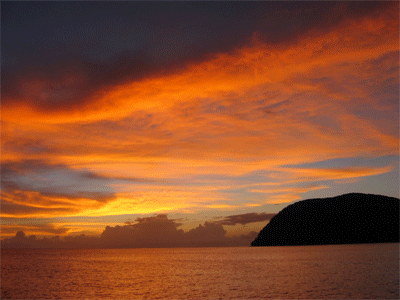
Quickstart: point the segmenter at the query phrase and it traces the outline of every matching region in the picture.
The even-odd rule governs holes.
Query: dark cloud
[[[7,70],[7,67],[2,73],[2,80],[4,88],[2,90],[2,101],[3,105],[7,105],[21,101],[29,101],[28,104],[39,110],[46,111],[53,111],[58,109],[67,110],[76,110],[92,102],[96,101],[99,96],[101,96],[102,90],[123,83],[140,79],[156,71],[155,66],[144,53],[134,52],[129,51],[118,55],[109,61],[103,62],[96,62],[88,61],[78,57],[71,58],[60,61],[50,61],[44,64],[38,63],[32,63],[21,71],[18,69]]]
[[[50,239],[37,239],[31,236],[27,237],[22,231],[18,231],[15,237],[2,240],[2,248],[17,247],[35,247],[56,248],[60,247],[69,248],[125,248],[178,247],[202,247],[225,246],[249,246],[252,240],[257,236],[256,232],[234,237],[227,237],[226,232],[221,224],[207,222],[203,225],[197,227],[186,232],[177,228],[182,224],[174,220],[168,219],[167,215],[162,214],[151,217],[137,218],[134,224],[130,223],[126,225],[113,227],[107,226],[100,237],[90,237],[83,234],[78,236],[68,236],[62,239],[57,236]]]
[[[73,169],[63,164],[51,164],[43,160],[22,160],[24,161],[1,163],[1,169],[2,173],[1,180],[1,197],[2,213],[8,215],[16,215],[20,214],[33,216],[37,214],[44,214],[44,213],[56,215],[62,213],[76,213],[85,208],[98,208],[115,199],[116,194],[111,185],[116,182],[145,183],[156,183],[162,181],[154,179],[146,178],[108,176],[94,173],[86,170],[79,170]]]
[[[130,177],[114,176],[107,176],[90,172],[82,172],[82,177],[89,179],[94,179],[110,181],[110,180],[115,181],[123,181],[139,183],[153,183],[160,182],[160,180],[158,180],[150,178]],[[166,181],[161,181],[164,182]]]
[[[245,213],[247,214],[232,215],[224,217],[224,219],[219,221],[214,222],[214,224],[233,226],[238,224],[245,225],[249,223],[259,222],[271,220],[276,214],[258,213]]]
[[[57,235],[61,235],[66,234],[69,230],[68,228],[62,227],[57,227],[50,223],[44,223],[46,224],[25,225],[23,226],[24,230],[35,231],[33,232]],[[4,235],[20,231],[21,227],[17,225],[4,225],[3,223],[1,230],[2,235]]]
[[[1,133],[2,133],[2,137],[3,141],[2,148],[3,151],[12,152],[30,155],[41,154],[47,154],[53,152],[56,150],[49,146],[49,141],[45,139],[41,138],[27,137],[21,137],[21,136],[16,139],[10,139],[6,134],[6,130],[3,129]],[[2,128],[6,128],[7,124],[6,122],[2,122],[1,126],[5,126]]]
[[[158,216],[143,218],[137,218],[135,224],[131,225],[117,226],[113,227],[107,226],[101,235],[101,239],[107,247],[125,248],[128,247],[169,247],[176,246],[182,243],[185,234],[183,230],[176,229],[182,224],[177,223],[173,220],[169,220],[166,215],[156,215]]]
[[[66,205],[66,203],[59,201],[47,201],[46,204],[50,207],[37,206],[37,203],[29,203],[25,204],[15,203],[14,200],[21,201],[26,201],[26,197],[22,197],[18,194],[8,193],[1,192],[1,209],[2,215],[30,215],[34,216],[40,214],[52,215],[71,213],[78,213],[80,209],[71,205],[64,207],[60,207],[56,204]],[[37,199],[40,201],[44,201],[40,195],[37,195]],[[10,197],[13,201],[5,200]]]
[[[41,111],[76,110],[94,102],[104,89],[130,81],[165,72],[173,72],[192,62],[201,61],[213,54],[231,51],[251,42],[256,37],[268,44],[289,44],[310,33],[327,30],[343,20],[361,18],[391,5],[395,10],[397,3],[379,2],[239,2],[53,2],[10,2],[2,2],[2,105],[9,105],[21,100]]]
[[[95,248],[100,246],[99,238],[84,235],[84,234],[76,236],[67,236],[63,238],[59,236],[46,237],[39,239],[34,235],[26,236],[23,231],[18,231],[15,236],[15,237],[3,239],[2,242],[2,248],[67,248]]]
[[[108,200],[114,197],[114,192],[112,188],[108,186],[109,182],[107,179],[87,171],[83,171],[75,170],[63,164],[50,164],[42,160],[25,160],[17,162],[9,162],[1,164],[2,174],[1,183],[2,191],[10,193],[19,191],[26,192],[30,191],[39,193],[40,195],[50,197],[61,197],[70,199],[85,198],[103,202]]]
[[[2,214],[9,215],[29,215],[34,216],[40,214],[50,214],[55,215],[69,213],[76,213],[85,208],[97,208],[114,199],[116,195],[110,185],[110,179],[99,177],[85,170],[81,171],[72,169],[65,165],[59,164],[49,164],[42,160],[24,160],[19,162],[8,162],[1,165],[2,176],[1,177],[1,206]],[[84,200],[89,200],[87,204]]]

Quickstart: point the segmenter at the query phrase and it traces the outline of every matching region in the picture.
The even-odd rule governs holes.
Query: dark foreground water
[[[245,299],[287,298],[318,299],[334,298],[339,299],[399,299],[399,244],[366,244],[362,245],[344,245],[248,248],[196,248],[150,249],[63,250],[37,249],[1,250],[1,299],[42,299],[46,298],[69,299]]]

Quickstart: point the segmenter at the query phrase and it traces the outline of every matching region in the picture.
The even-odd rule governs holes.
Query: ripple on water
[[[362,298],[399,299],[399,244],[375,244],[373,245],[343,245],[321,246],[247,248],[134,249],[110,249],[98,251],[88,250],[1,250],[1,299],[46,299],[50,298],[75,299],[241,299],[280,298],[303,298],[313,299]]]

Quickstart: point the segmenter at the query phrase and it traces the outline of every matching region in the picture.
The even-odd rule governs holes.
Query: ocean
[[[1,249],[1,299],[269,299],[399,299],[399,244],[386,244],[333,245],[313,246],[210,248],[106,249]]]

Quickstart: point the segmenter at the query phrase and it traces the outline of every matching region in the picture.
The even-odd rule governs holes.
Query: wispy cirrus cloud
[[[86,5],[70,3],[64,4],[53,3],[39,4],[31,3],[3,5],[3,36],[5,40],[2,79],[4,86],[2,90],[2,99],[3,107],[20,103],[48,112],[86,110],[92,107],[96,110],[97,96],[116,86],[167,72],[172,73],[179,71],[188,64],[204,61],[214,54],[231,52],[248,44],[255,36],[269,46],[291,46],[308,35],[333,31],[342,23],[352,21],[357,22],[372,14],[378,14],[394,5],[386,3],[368,3],[361,6],[354,3],[291,3],[290,5],[275,3],[237,3],[229,5],[221,3],[170,4],[162,3],[155,4],[122,3],[113,3],[113,10],[101,3]],[[108,13],[105,22],[112,22],[113,26],[96,26],[100,11],[105,9]],[[23,15],[26,10],[32,13],[24,15],[24,24],[15,20],[15,15]],[[87,12],[84,19],[76,18],[76,10]],[[54,24],[56,14],[58,24],[68,29],[67,33]],[[35,16],[39,14],[42,21],[39,25]],[[177,24],[174,20],[179,16],[182,21]],[[67,18],[67,14],[73,14],[75,18]],[[95,47],[100,42],[104,47]],[[93,35],[93,27],[98,34]],[[299,17],[307,14],[307,18]],[[38,32],[42,38],[37,38]],[[83,52],[76,49],[86,49]],[[118,21],[111,21],[115,17]],[[20,40],[14,36],[21,36]]]
[[[292,16],[300,27],[287,26],[281,21],[274,25],[258,14],[257,22],[266,22],[265,27],[254,24],[235,42],[219,45],[218,40],[207,52],[183,58],[175,65],[154,63],[152,55],[139,51],[122,52],[96,63],[90,63],[79,57],[66,62],[56,59],[52,68],[38,60],[22,73],[4,73],[6,88],[2,105],[2,213],[9,216],[100,215],[135,213],[156,213],[169,211],[211,209],[239,209],[250,203],[258,205],[296,201],[309,192],[330,188],[335,180],[360,179],[395,172],[394,165],[382,163],[378,166],[341,164],[328,167],[292,167],[300,164],[355,157],[385,157],[398,155],[398,23],[398,3],[369,4],[364,8],[352,3],[326,4],[326,13],[320,13],[307,24],[294,16],[301,13],[311,16],[323,4],[303,5],[292,3],[301,10],[278,10],[285,15]],[[267,29],[270,24],[284,29],[281,37]],[[248,4],[249,14],[254,15],[254,4]],[[329,22],[324,26],[319,22],[327,18]]]

